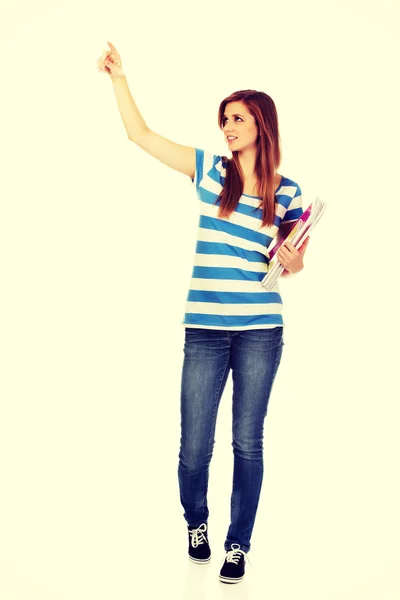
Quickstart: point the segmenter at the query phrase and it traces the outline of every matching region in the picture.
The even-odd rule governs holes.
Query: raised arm
[[[131,94],[126,77],[123,71],[120,57],[115,47],[108,41],[111,50],[98,61],[99,70],[107,72],[111,78],[120,114],[129,139],[155,158],[166,165],[194,179],[196,162],[195,148],[176,143],[149,129],[142,116]]]

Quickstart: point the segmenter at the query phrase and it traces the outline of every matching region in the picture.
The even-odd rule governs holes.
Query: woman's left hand
[[[285,269],[291,273],[296,273],[302,270],[304,266],[303,261],[303,257],[307,247],[310,237],[309,235],[297,251],[296,247],[290,242],[287,242],[281,246],[277,253],[277,257],[280,263]]]

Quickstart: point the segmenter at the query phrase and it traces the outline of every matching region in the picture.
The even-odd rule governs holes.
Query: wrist
[[[119,80],[122,80],[126,78],[125,73],[121,72],[123,73],[116,75],[110,75],[110,77],[113,83]]]

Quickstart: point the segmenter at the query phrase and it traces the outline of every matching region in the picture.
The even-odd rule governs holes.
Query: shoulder
[[[291,190],[296,194],[300,191],[301,194],[301,189],[299,184],[294,180],[288,177],[283,175],[282,178],[282,187],[284,187]]]
[[[227,162],[225,161],[226,157],[220,155],[209,151],[203,150],[203,154],[202,158],[203,162],[203,170],[205,174],[214,174],[214,178],[218,175],[224,177],[226,173]]]
[[[283,175],[280,186],[276,193],[276,201],[287,208],[292,201],[296,198],[301,197],[302,193],[300,186],[296,181],[288,177]]]
[[[225,166],[227,161],[226,157],[220,155],[204,149],[199,148],[195,148],[196,156],[197,160],[199,160],[209,167],[209,165],[214,166],[220,164]]]
[[[226,175],[226,168],[225,157],[207,150],[199,148],[195,148],[196,156],[197,188],[201,184],[202,187],[211,185],[209,180],[220,183],[222,182]]]

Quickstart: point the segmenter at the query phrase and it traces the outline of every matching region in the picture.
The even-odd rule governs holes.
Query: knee
[[[244,437],[238,436],[234,436],[232,443],[233,451],[234,455],[244,459],[254,461],[262,459],[263,455],[263,441],[262,437],[254,438]]]
[[[206,448],[202,448],[195,444],[188,444],[184,446],[182,444],[179,454],[179,464],[180,468],[186,471],[191,472],[195,472],[205,470],[208,466],[210,462],[212,454],[212,450],[208,453]]]

